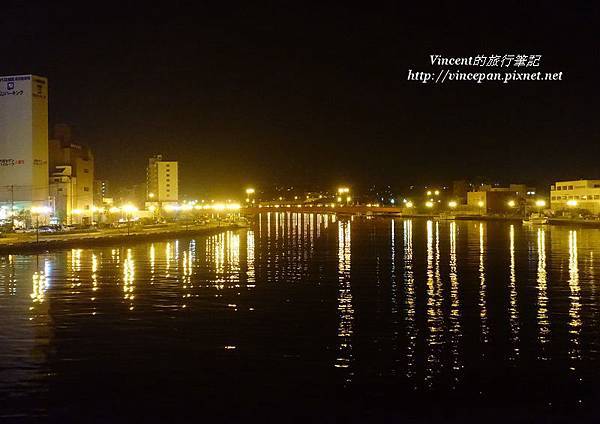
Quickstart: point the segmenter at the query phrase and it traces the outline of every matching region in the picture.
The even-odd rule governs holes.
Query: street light
[[[576,200],[568,200],[567,202],[567,206],[572,207],[576,207],[578,203]]]
[[[125,216],[127,221],[127,233],[129,236],[130,232],[130,215],[135,212],[138,211],[138,208],[131,204],[127,204],[122,207],[123,212],[125,212]]]
[[[35,206],[31,208],[31,213],[36,216],[36,243],[39,242],[39,216],[41,215],[45,215],[51,213],[51,208],[47,206],[43,206],[35,207]]]
[[[434,203],[430,201],[427,201],[425,204],[426,207],[428,208],[432,208],[434,205]]]
[[[405,204],[406,207],[408,208],[412,208],[413,206],[413,202],[411,201],[407,201]]]
[[[457,202],[455,201],[450,201],[448,204],[449,207],[452,208],[456,208],[457,206]]]
[[[507,203],[507,204],[510,208],[514,208],[516,204],[514,200],[509,200]]]
[[[546,201],[541,199],[535,202],[535,205],[540,208],[545,207],[546,205]]]

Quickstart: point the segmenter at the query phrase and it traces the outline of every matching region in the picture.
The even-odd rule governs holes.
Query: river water
[[[599,398],[600,230],[498,222],[409,220],[310,214],[274,213],[259,215],[249,228],[194,238],[91,249],[58,251],[37,255],[0,256],[0,422],[163,422],[236,421],[261,417],[281,422],[296,421],[324,422],[406,418],[416,421],[593,421]]]

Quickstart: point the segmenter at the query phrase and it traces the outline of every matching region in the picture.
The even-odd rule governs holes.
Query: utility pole
[[[10,211],[11,223],[11,231],[15,230],[14,229],[14,215],[13,217],[14,209],[14,185],[12,185],[10,186],[11,190],[11,207]]]

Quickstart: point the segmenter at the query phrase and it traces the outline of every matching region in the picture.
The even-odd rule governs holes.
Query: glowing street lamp
[[[153,199],[155,196],[155,194],[151,192],[148,194],[148,198]]]
[[[431,201],[427,201],[425,204],[426,207],[428,208],[432,208],[434,205],[435,204]]]
[[[348,187],[339,187],[337,191],[339,195],[340,194],[345,194],[350,192],[348,191],[350,191]]]
[[[448,204],[449,207],[452,208],[456,208],[457,206],[457,202],[455,201],[450,201]]]
[[[246,191],[245,191],[247,195],[250,195],[255,193],[255,189],[253,188],[247,188]]]
[[[540,208],[542,208],[546,206],[546,201],[541,199],[535,202],[535,205]]]
[[[517,203],[513,200],[511,200],[507,202],[507,204],[510,208],[514,208],[516,204]]]
[[[413,208],[413,206],[414,206],[412,201],[407,201],[405,204],[406,207],[409,208]]]
[[[578,203],[576,200],[575,200],[572,199],[567,201],[567,206],[572,207],[576,207]]]

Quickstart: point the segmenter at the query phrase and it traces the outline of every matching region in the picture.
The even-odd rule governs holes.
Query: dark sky
[[[158,153],[180,161],[182,191],[235,192],[249,183],[261,186],[273,184],[331,186],[343,181],[360,186],[372,183],[404,184],[483,175],[508,181],[543,181],[555,178],[600,177],[599,156],[600,150],[598,93],[600,16],[593,2],[570,2],[567,8],[551,8],[548,2],[499,2],[495,8],[486,2],[470,7],[449,3],[397,2],[394,7],[365,1],[360,8],[342,4],[326,6],[321,2],[283,2],[278,6],[255,6],[254,2],[230,3],[175,2],[97,2],[97,8],[82,2],[20,2],[2,3],[0,74],[37,73],[50,78],[50,123],[65,122],[74,125],[78,140],[93,147],[98,176],[110,179],[114,186],[143,181],[147,155]],[[428,55],[465,56],[500,54],[542,54],[540,72],[564,72],[563,81],[498,83],[455,82],[438,85],[407,81],[408,69],[432,72]]]

